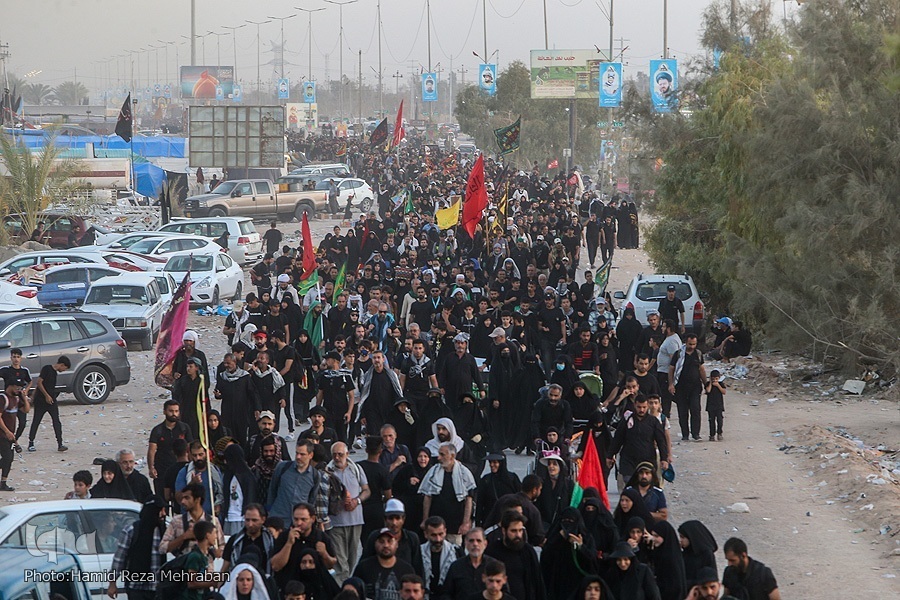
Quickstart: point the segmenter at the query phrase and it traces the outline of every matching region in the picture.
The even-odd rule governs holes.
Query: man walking
[[[772,570],[764,564],[749,557],[746,543],[738,538],[729,538],[724,545],[724,552],[728,565],[724,572],[722,580],[725,595],[729,595],[750,600],[781,600],[780,592]]]
[[[501,520],[502,539],[487,544],[486,554],[506,565],[509,589],[512,596],[518,600],[544,600],[546,596],[540,565],[535,549],[526,540],[525,516],[513,511],[508,511],[503,516]]]
[[[349,577],[358,561],[358,549],[364,520],[363,515],[362,503],[370,496],[370,492],[365,472],[349,458],[347,444],[338,441],[332,447],[332,459],[327,468],[329,475],[342,483],[345,492],[343,503],[331,517],[332,528],[330,533],[333,540],[338,561],[336,568],[336,578],[342,581]]]
[[[678,409],[679,423],[682,435],[682,441],[687,441],[689,433],[695,441],[700,441],[701,409],[700,399],[706,383],[706,375],[702,354],[697,348],[698,341],[696,334],[687,334],[683,346],[673,354],[671,363],[669,367],[669,379],[668,392],[674,396]]]
[[[642,462],[648,462],[655,465],[657,453],[659,453],[660,466],[664,470],[668,467],[669,459],[665,433],[659,420],[649,413],[649,404],[646,397],[639,395],[634,398],[634,412],[619,423],[614,435],[613,441],[609,449],[607,463],[610,468],[615,464],[615,457],[619,453],[618,474],[617,480],[619,492],[624,488],[626,483],[632,476]]]
[[[15,491],[7,482],[14,456],[15,432],[18,421],[17,416],[20,403],[24,401],[22,391],[26,384],[22,379],[5,380],[5,390],[0,396],[0,407],[3,411],[0,415],[0,491]]]
[[[413,567],[396,556],[397,540],[388,528],[382,528],[375,543],[376,555],[361,561],[354,570],[353,576],[361,579],[365,584],[365,598],[377,600],[399,598],[402,585],[401,579],[408,575],[415,575]]]
[[[283,234],[277,229],[277,220],[272,220],[270,224],[270,229],[265,232],[262,237],[266,244],[266,252],[274,256],[277,253],[283,239]]]
[[[156,584],[159,578],[159,573],[166,556],[160,552],[160,545],[165,527],[166,514],[164,501],[157,496],[143,504],[138,519],[124,527],[119,536],[118,543],[113,559],[110,572],[114,574],[121,573],[142,573],[150,576],[127,578],[124,583],[128,600],[154,600],[156,592]],[[116,578],[112,577],[107,592],[108,597],[115,599],[118,593]]]
[[[423,508],[423,531],[430,515],[439,515],[443,517],[448,532],[447,539],[456,545],[472,526],[474,497],[477,486],[474,477],[469,469],[457,460],[457,448],[451,441],[441,444],[438,453],[438,464],[431,467],[424,477],[419,488],[419,494],[424,495]]]
[[[305,502],[314,507],[316,518],[323,528],[328,519],[328,484],[324,474],[310,464],[315,444],[307,439],[301,439],[297,441],[295,461],[284,460],[278,464],[272,476],[268,492],[268,496],[270,516],[281,518],[286,522],[292,519],[293,508],[297,503]]]
[[[671,380],[669,374],[669,368],[672,363],[672,357],[682,346],[682,341],[676,330],[676,322],[670,319],[663,320],[663,329],[665,337],[658,350],[656,366],[663,413],[668,417],[671,417],[671,409],[674,396],[669,390]]]
[[[190,429],[186,424],[180,421],[180,406],[178,402],[170,399],[165,402],[163,407],[164,421],[153,428],[150,434],[147,455],[147,463],[150,477],[153,481],[156,495],[164,498],[165,474],[177,461],[174,449],[174,441],[180,439],[189,442],[193,439]]]
[[[423,566],[423,575],[426,589],[430,598],[443,598],[446,592],[444,585],[447,574],[454,561],[461,557],[461,548],[447,540],[447,529],[444,519],[439,516],[431,516],[425,522],[425,533],[426,541],[420,548]]]
[[[487,544],[483,528],[477,527],[468,532],[465,537],[465,545],[466,555],[458,559],[451,564],[444,579],[444,597],[453,600],[467,600],[473,595],[481,592],[486,588],[482,578],[487,564],[496,562],[496,560],[484,554]]]
[[[67,356],[60,356],[54,365],[45,365],[41,370],[37,381],[34,402],[34,411],[29,435],[28,452],[36,451],[34,443],[38,428],[44,415],[49,412],[58,446],[58,451],[63,452],[69,449],[63,444],[62,427],[59,416],[59,409],[56,401],[58,396],[57,385],[57,374],[65,371],[71,368],[71,363]]]

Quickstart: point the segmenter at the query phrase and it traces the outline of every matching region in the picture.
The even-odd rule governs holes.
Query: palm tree
[[[61,83],[53,89],[53,99],[60,105],[80,105],[89,95],[89,91],[83,83],[72,81],[67,81]]]
[[[16,144],[12,136],[0,134],[0,166],[5,171],[4,176],[0,178],[0,216],[15,214],[21,216],[22,228],[26,236],[35,229],[41,213],[49,204],[63,199],[70,188],[74,185],[73,177],[80,167],[76,161],[61,158],[61,149],[55,145],[55,135],[51,135],[46,138],[43,150],[34,152]]]
[[[48,85],[37,83],[31,83],[25,85],[22,90],[22,94],[25,102],[34,105],[42,105],[49,100],[53,95],[53,89]]]

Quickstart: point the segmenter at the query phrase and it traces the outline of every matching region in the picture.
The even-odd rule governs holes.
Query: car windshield
[[[183,273],[189,271],[208,271],[212,270],[213,260],[213,256],[175,256],[169,260],[163,271]]]
[[[84,304],[103,304],[107,305],[118,304],[147,304],[148,300],[145,286],[120,284],[116,285],[93,286],[90,290]]]
[[[662,281],[655,282],[643,282],[638,285],[635,295],[639,301],[658,301],[666,297],[668,285],[674,285],[676,289],[676,298],[683,300],[690,298],[692,294],[691,288],[689,284],[682,282],[678,282],[674,283]]]
[[[130,251],[141,254],[150,254],[157,246],[160,242],[160,238],[149,238],[137,242],[129,247]]]
[[[227,195],[231,193],[235,186],[237,182],[223,182],[216,186],[216,188],[210,193],[218,194]]]

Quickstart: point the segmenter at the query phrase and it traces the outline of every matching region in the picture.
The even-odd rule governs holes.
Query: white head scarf
[[[225,583],[220,592],[226,600],[237,600],[238,596],[237,583],[238,575],[244,571],[249,571],[252,573],[254,582],[250,595],[250,600],[270,600],[264,581],[262,577],[255,567],[246,563],[240,563],[231,570],[228,582]]]
[[[192,341],[196,344],[199,338],[198,334],[192,330],[186,330],[183,335],[182,340],[185,341]]]

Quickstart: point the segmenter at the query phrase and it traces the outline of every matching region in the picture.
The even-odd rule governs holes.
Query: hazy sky
[[[176,82],[176,55],[181,64],[190,64],[188,37],[190,30],[190,0],[4,0],[4,17],[0,25],[0,42],[9,44],[9,70],[21,76],[31,71],[42,71],[31,80],[53,85],[76,76],[92,89],[105,89],[108,79],[124,78],[129,58],[113,58],[168,42],[169,81]],[[487,1],[488,53],[499,50],[500,69],[516,58],[528,62],[529,50],[544,48],[543,0],[431,0],[432,67],[445,70],[467,68],[466,79],[472,81],[478,61],[471,52],[483,53],[482,1]],[[312,67],[314,78],[323,79],[326,74],[334,80],[338,72],[339,7],[317,0],[197,0],[197,35],[210,31],[228,33],[219,38],[223,65],[233,64],[232,35],[223,27],[300,13],[284,22],[285,48],[286,74],[295,81],[308,74],[308,16],[293,7],[327,8],[313,15]],[[392,75],[399,70],[407,83],[411,69],[428,63],[424,0],[382,0],[384,85],[394,87]],[[625,38],[626,76],[647,68],[648,59],[662,57],[663,0],[615,0],[615,47],[618,54],[621,36]],[[608,7],[609,0],[546,0],[550,48],[609,48],[609,23],[597,3]],[[378,49],[376,25],[376,0],[360,0],[344,8],[344,73],[356,80],[358,67],[358,52],[362,49],[363,77],[369,85],[377,81]],[[699,53],[698,35],[701,14],[709,0],[669,0],[669,54],[680,59]],[[257,81],[257,25],[249,25],[237,31],[237,78],[246,82]],[[141,81],[146,81],[148,56],[150,80],[157,81],[157,58],[160,83],[166,80],[166,51],[162,49],[139,54]],[[273,59],[270,42],[280,43],[281,30],[278,20],[261,26],[262,63]],[[217,35],[205,37],[205,64],[216,64]],[[274,78],[273,66],[262,66],[262,81]],[[203,40],[197,40],[197,64],[203,64]]]

